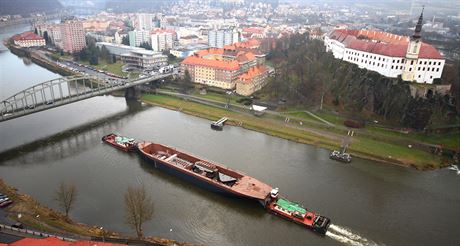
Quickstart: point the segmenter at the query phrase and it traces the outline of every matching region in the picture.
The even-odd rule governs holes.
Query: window
[[[394,69],[394,66],[392,64],[391,69]]]
[[[425,71],[425,67],[424,66],[422,70]]]
[[[436,71],[439,72],[439,68],[437,68]]]

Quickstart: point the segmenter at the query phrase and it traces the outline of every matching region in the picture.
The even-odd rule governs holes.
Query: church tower
[[[423,16],[424,6],[421,13],[421,14],[416,25],[414,33],[411,37],[407,47],[405,63],[404,69],[402,75],[402,79],[405,81],[414,81],[415,79],[415,73],[419,54],[422,43],[421,38],[421,33],[423,22]]]

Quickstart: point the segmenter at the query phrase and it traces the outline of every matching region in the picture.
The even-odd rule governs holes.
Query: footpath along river
[[[155,210],[153,219],[145,225],[145,234],[208,245],[460,245],[460,240],[455,232],[460,228],[460,191],[460,175],[450,170],[421,171],[359,159],[355,159],[348,165],[328,160],[328,150],[292,142],[236,127],[228,126],[222,132],[210,131],[209,121],[167,109],[145,105],[110,96],[102,96],[10,121],[0,123],[0,177],[23,193],[28,193],[45,205],[55,208],[54,191],[61,181],[74,183],[79,191],[75,209],[70,212],[73,220],[128,234],[133,233],[123,222],[123,194],[129,185],[143,184],[154,199]],[[139,139],[160,142],[218,162],[280,188],[281,194],[301,203],[310,209],[332,218],[331,232],[322,237],[299,226],[267,213],[256,203],[229,198],[204,190],[153,168],[134,154],[126,154],[100,142],[101,135],[116,132]],[[0,100],[30,86],[59,76],[13,55],[7,50],[0,53]],[[25,25],[0,29],[0,38],[4,38],[29,28]],[[46,139],[40,144],[5,154],[5,150],[33,142],[38,139]]]

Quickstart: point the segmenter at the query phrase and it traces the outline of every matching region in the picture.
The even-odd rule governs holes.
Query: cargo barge
[[[102,141],[115,147],[118,149],[128,152],[133,151],[135,150],[136,144],[135,140],[133,138],[129,138],[112,133],[102,137]]]
[[[142,142],[137,144],[137,149],[140,155],[146,160],[151,163],[157,168],[172,174],[183,178],[202,187],[209,189],[216,192],[231,196],[247,198],[263,202],[272,189],[271,186],[244,174],[221,165],[180,151],[171,147],[160,144],[148,142]]]

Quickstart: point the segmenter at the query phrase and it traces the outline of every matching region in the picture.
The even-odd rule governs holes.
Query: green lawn
[[[321,135],[315,129],[321,129],[318,127],[307,127],[307,123],[302,126],[292,123],[287,126],[283,119],[279,117],[256,117],[249,115],[243,114],[179,99],[174,97],[163,95],[143,95],[142,99],[148,102],[158,105],[163,106],[208,119],[215,120],[224,116],[229,118],[229,123],[240,125],[245,128],[265,133],[270,135],[287,139],[303,143],[312,144],[330,149],[337,149],[341,143],[335,138],[344,134],[340,130],[331,128],[327,130],[329,134]],[[419,150],[407,147],[407,145],[399,143],[397,138],[384,141],[381,139],[375,139],[374,136],[367,134],[356,134],[349,149],[352,154],[373,159],[386,161],[416,167],[420,169],[430,169],[438,167],[442,165],[443,161],[442,157]],[[455,138],[458,137],[458,132],[452,136],[439,136],[435,138],[429,138],[433,141],[439,140],[448,143],[455,142]],[[309,123],[308,126],[313,126]],[[386,136],[391,138],[391,135]]]
[[[119,61],[115,62],[117,63],[109,64],[103,60],[99,60],[99,64],[97,65],[91,65],[91,66],[98,68],[96,69],[107,71],[114,74],[121,76],[127,76],[128,73],[122,72],[122,68],[123,64]],[[79,62],[86,65],[90,65],[88,61],[81,61]]]

